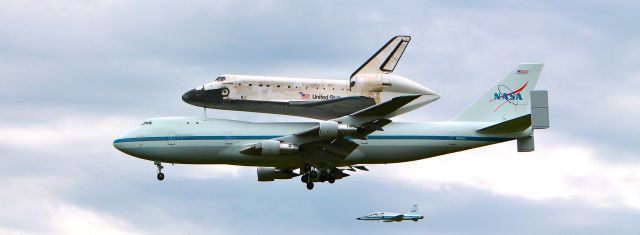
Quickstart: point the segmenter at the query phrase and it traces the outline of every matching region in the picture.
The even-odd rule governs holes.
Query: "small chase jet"
[[[392,73],[411,39],[409,36],[396,36],[388,42],[352,74],[350,78],[341,80],[239,75],[227,74],[221,75],[214,81],[200,86],[185,93],[182,97],[184,102],[200,107],[215,109],[277,114],[306,117],[315,119],[326,120],[342,117],[400,96],[413,95],[418,95],[415,99],[394,111],[390,116],[396,116],[410,111],[437,100],[440,96],[426,87],[406,78]]]
[[[357,218],[357,220],[381,221],[386,222],[401,222],[405,220],[413,220],[415,223],[419,220],[424,218],[424,216],[417,213],[417,205],[413,205],[413,207],[410,213],[403,214],[386,212],[374,212],[368,215]]]

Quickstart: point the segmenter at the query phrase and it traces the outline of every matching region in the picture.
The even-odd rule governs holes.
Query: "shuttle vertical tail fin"
[[[349,81],[351,88],[354,84],[352,79],[359,74],[385,74],[393,72],[396,66],[409,43],[412,37],[409,36],[395,36],[389,41],[355,71],[352,74]]]
[[[530,91],[534,89],[544,64],[520,64],[489,90],[451,121],[474,122],[500,122],[517,118],[530,113],[529,103],[531,102]]]

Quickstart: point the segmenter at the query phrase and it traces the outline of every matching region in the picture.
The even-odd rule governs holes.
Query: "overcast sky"
[[[403,1],[249,1],[0,1],[0,132],[4,137],[0,145],[0,234],[387,234],[392,233],[437,234],[640,234],[640,144],[638,140],[640,113],[640,57],[639,4],[628,1],[538,1],[528,2],[506,1]],[[310,192],[298,180],[257,183],[254,167],[170,165],[165,167],[166,180],[157,182],[153,163],[128,156],[114,149],[111,141],[148,118],[160,116],[202,116],[202,110],[182,102],[181,95],[186,91],[209,81],[223,73],[345,79],[391,37],[402,34],[413,38],[395,73],[417,81],[442,95],[441,99],[420,109],[397,117],[393,121],[443,121],[455,115],[519,63],[530,62],[546,63],[537,88],[550,91],[552,129],[536,131],[536,152],[517,153],[515,141],[409,163],[373,166],[333,185],[320,184]],[[407,211],[416,202],[427,219],[416,223],[377,223],[357,221],[356,217],[375,211]],[[252,121],[284,121],[308,119],[211,110],[208,116]]]

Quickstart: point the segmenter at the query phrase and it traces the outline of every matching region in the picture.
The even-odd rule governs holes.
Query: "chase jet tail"
[[[531,112],[529,106],[531,102],[530,91],[534,89],[544,64],[520,64],[471,105],[451,121],[470,122],[501,122],[525,116]]]
[[[415,203],[412,207],[411,211],[409,212],[413,213],[417,213],[418,209],[418,205],[416,204]]]
[[[395,36],[381,48],[371,57],[355,71],[353,73],[350,78],[350,85],[353,77],[359,74],[385,74],[393,72],[397,64],[406,48],[411,40],[411,36]]]

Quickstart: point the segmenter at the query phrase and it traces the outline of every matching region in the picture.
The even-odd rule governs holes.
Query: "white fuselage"
[[[344,159],[324,159],[312,156],[303,156],[296,154],[269,157],[250,155],[240,153],[242,147],[270,139],[298,132],[317,126],[318,122],[282,123],[254,123],[221,119],[181,118],[155,118],[147,121],[132,131],[114,141],[114,146],[122,152],[143,159],[171,163],[200,164],[225,164],[247,166],[258,166],[288,168],[297,168],[306,163],[318,163],[329,164],[337,167],[359,164],[379,164],[412,161],[497,143],[531,135],[531,129],[506,135],[489,135],[476,133],[477,129],[491,125],[491,123],[453,122],[423,123],[403,123],[393,122],[384,127],[384,131],[377,131],[369,135],[367,140],[352,139],[360,145]]]
[[[216,109],[271,113],[309,117],[326,120],[340,117],[343,113],[331,113],[340,109],[349,114],[402,95],[423,95],[395,112],[388,116],[390,117],[405,113],[437,100],[440,96],[426,87],[403,77],[392,74],[363,74],[356,76],[352,79],[353,85],[347,80],[316,79],[237,75],[222,75],[215,81],[196,88],[184,94],[182,99],[188,103],[197,106]],[[309,101],[327,101],[348,97],[361,98],[357,105],[347,105],[347,109],[351,108],[354,110],[347,110],[342,106],[332,109],[323,110]],[[296,110],[295,102],[308,104],[305,110]],[[280,106],[293,104],[293,106],[282,107]],[[315,113],[319,113],[316,117]]]
[[[373,221],[396,222],[401,222],[405,220],[410,220],[417,221],[424,218],[424,216],[416,213],[412,213],[402,214],[398,213],[382,212],[375,212],[368,215],[357,218],[359,220]]]

